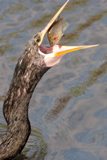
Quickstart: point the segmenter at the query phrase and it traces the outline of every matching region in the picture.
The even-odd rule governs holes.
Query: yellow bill
[[[99,45],[97,44],[93,45],[87,45],[73,46],[62,46],[57,49],[54,53],[54,55],[55,57],[62,56],[71,52],[78,51],[79,50],[91,48],[96,47]]]

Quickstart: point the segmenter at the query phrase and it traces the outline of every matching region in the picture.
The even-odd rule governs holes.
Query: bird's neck
[[[43,75],[48,69],[43,62],[43,57],[42,59],[41,55],[37,54],[38,50],[38,47],[32,44],[32,43],[30,44],[29,44],[25,50],[24,54],[20,57],[15,69],[12,82],[10,86],[10,88],[7,94],[3,109],[4,109],[4,115],[7,122],[8,123],[17,119],[22,118],[23,118],[24,115],[25,120],[28,116],[28,106],[33,92],[37,84],[40,80]]]
[[[48,69],[45,65],[43,61],[43,57],[42,56],[38,54],[38,46],[37,46],[32,43],[30,43],[26,48],[23,55],[20,57],[16,66],[12,81],[8,92],[6,96],[6,98],[4,102],[3,109],[4,116],[6,120],[8,127],[7,133],[2,139],[0,145],[0,157],[4,157],[0,159],[2,159],[14,157],[15,155],[21,151],[26,143],[30,133],[30,123],[28,117],[28,106],[34,90],[37,84],[43,75]]]

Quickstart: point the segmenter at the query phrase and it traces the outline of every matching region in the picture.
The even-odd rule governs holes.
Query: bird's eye
[[[39,34],[38,34],[34,36],[34,39],[35,43],[39,43],[41,39]]]
[[[40,38],[39,36],[36,40],[39,44],[40,41]]]

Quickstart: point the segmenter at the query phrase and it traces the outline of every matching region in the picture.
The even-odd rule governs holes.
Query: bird
[[[52,67],[59,63],[63,56],[68,53],[79,50],[89,48],[95,47],[98,45],[91,45],[69,46],[63,46],[56,44],[58,43],[53,44],[49,47],[44,47],[42,44],[45,35],[49,30],[50,28],[54,27],[53,23],[55,22],[57,18],[65,7],[68,4],[69,0],[67,0],[60,8],[49,22],[44,29],[33,36],[33,37],[28,43],[22,55],[20,56],[16,65],[12,80],[10,84],[10,86],[5,98],[3,106],[3,114],[7,124],[7,129],[5,134],[0,137],[0,160],[8,160],[13,158],[20,154],[24,147],[28,139],[31,132],[31,127],[28,114],[30,100],[35,89],[38,83],[44,74]]]

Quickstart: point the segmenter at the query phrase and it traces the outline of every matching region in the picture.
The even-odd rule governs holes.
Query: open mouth
[[[87,45],[71,46],[64,46],[58,45],[61,38],[62,38],[64,29],[62,28],[65,28],[61,17],[59,20],[58,17],[69,1],[70,0],[67,0],[61,7],[57,12],[46,26],[39,34],[39,35],[41,39],[39,43],[38,42],[39,49],[40,50],[38,50],[40,54],[44,56],[45,61],[48,67],[49,66],[54,66],[52,65],[57,63],[55,62],[59,62],[62,57],[63,56],[69,53],[84,49],[92,48],[98,46],[98,44],[92,45]],[[50,45],[49,47],[41,45],[44,37],[47,32],[47,34]],[[52,64],[50,63],[51,61],[52,63]]]
[[[67,46],[55,45],[51,47],[40,46],[39,49],[39,53],[43,55],[48,54],[54,54],[54,56],[59,57],[60,56],[64,56],[66,54],[80,50],[85,49],[96,47],[99,45],[97,44],[93,45],[87,45],[73,46]]]
[[[53,46],[49,46],[51,47],[41,45],[39,48],[39,53],[43,55],[44,54],[49,54],[53,52]]]

